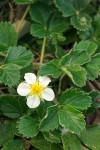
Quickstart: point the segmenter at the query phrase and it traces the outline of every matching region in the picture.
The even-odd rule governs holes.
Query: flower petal
[[[26,73],[24,77],[25,81],[29,84],[32,84],[36,82],[36,75],[33,73]]]
[[[51,81],[51,79],[49,77],[45,76],[42,77],[41,75],[39,78],[39,82],[44,86],[46,87]]]
[[[27,99],[27,104],[29,108],[35,108],[39,106],[40,102],[40,98],[36,96],[32,95],[33,96],[29,96]]]
[[[41,94],[43,99],[47,100],[48,101],[52,101],[54,99],[55,95],[52,89],[50,88],[46,88],[42,94]]]
[[[17,90],[18,94],[22,96],[26,96],[31,92],[30,87],[28,84],[23,82],[24,83],[20,83],[17,88]]]

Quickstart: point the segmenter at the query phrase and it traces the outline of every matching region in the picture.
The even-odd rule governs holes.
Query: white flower
[[[39,106],[40,102],[41,99],[45,99],[47,101],[51,101],[53,100],[55,95],[54,94],[53,90],[51,88],[47,87],[48,85],[51,81],[49,77],[45,76],[41,77],[43,76],[41,76],[37,78],[36,79],[36,75],[33,73],[26,73],[24,77],[25,81],[25,82],[20,83],[18,86],[17,91],[19,95],[23,96],[27,96],[27,104],[29,108],[35,108]]]

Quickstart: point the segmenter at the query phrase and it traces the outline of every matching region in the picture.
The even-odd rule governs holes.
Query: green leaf
[[[66,65],[71,64],[69,65],[73,64],[72,65],[78,64],[76,65],[82,65],[86,63],[90,60],[90,57],[86,50],[81,51],[79,50],[76,51],[72,50],[71,50],[69,54],[64,55],[60,60],[60,65]]]
[[[100,96],[100,92],[98,91],[92,91],[89,93],[89,97],[90,95],[92,99],[92,104],[90,108],[87,108],[89,109],[85,112],[88,114],[93,113],[91,112],[97,111],[95,110],[100,108],[100,101],[99,103]]]
[[[38,123],[37,119],[33,118],[29,116],[23,116],[25,117],[21,117],[18,123],[17,129],[18,128],[20,134],[21,134],[25,137],[30,138],[31,136],[31,138],[36,136],[38,133]]]
[[[22,98],[18,98],[18,100],[15,96],[7,95],[3,95],[5,96],[0,96],[0,109],[3,113],[4,115],[10,118],[18,118],[23,115],[26,111],[27,110],[27,106],[25,100]]]
[[[53,105],[55,106],[52,106],[47,109],[47,113],[45,117],[41,120],[40,125],[40,130],[43,131],[52,131],[58,128],[59,124],[58,115],[57,113],[58,109],[57,105]]]
[[[72,65],[64,67],[61,68],[64,73],[69,76],[73,83],[78,86],[81,87],[83,87],[86,83],[86,73],[85,69],[84,69],[78,65]]]
[[[98,77],[100,68],[100,62],[99,64],[100,58],[100,53],[97,54],[90,59],[92,60],[83,66],[85,69],[87,73],[87,77],[89,80],[93,80]]]
[[[56,78],[60,76],[62,72],[60,69],[59,65],[59,61],[57,59],[53,59],[53,60],[46,64],[42,65],[38,73],[39,75],[43,76],[47,75],[51,75],[52,77]]]
[[[76,136],[76,135],[73,134],[68,132],[68,133],[62,136],[62,141],[64,150],[70,150],[68,149],[73,150],[83,150],[83,148],[80,142]]]
[[[93,24],[93,25],[95,29],[95,34],[98,38],[100,35],[100,22],[97,20],[100,20],[100,5],[97,13],[94,17]]]
[[[7,51],[8,48],[7,45],[2,43],[1,45],[0,43],[0,52],[4,52]]]
[[[81,14],[73,16],[71,18],[71,24],[74,25],[72,26],[78,30],[83,31],[84,31],[88,30],[91,26],[91,17],[89,15],[85,14]]]
[[[16,2],[14,3],[21,4],[26,4],[35,2],[37,0],[13,0]]]
[[[48,141],[52,143],[60,143],[61,139],[61,131],[57,130],[51,132],[50,131],[48,132],[43,132],[44,138]]]
[[[60,58],[65,55],[65,53],[64,49],[61,48],[63,47],[57,46],[56,45],[56,50],[55,54],[57,58]]]
[[[91,61],[91,62],[85,65],[84,67],[87,73],[87,77],[88,79],[93,81],[94,79],[98,77],[99,73],[99,67]]]
[[[93,55],[95,52],[97,48],[97,44],[96,44],[93,42],[87,40],[85,41],[80,41],[80,42],[75,44],[74,46],[74,50],[77,51],[88,51],[86,52],[90,55]]]
[[[59,122],[61,126],[65,128],[69,131],[76,134],[80,134],[80,132],[82,132],[85,128],[85,122],[83,114],[79,111],[70,106],[61,106],[59,109],[58,114],[59,118]]]
[[[100,108],[100,104],[99,100],[100,96],[100,92],[98,91],[92,91],[88,94],[92,97],[92,107],[95,107],[95,109]]]
[[[6,85],[10,86],[10,87],[15,85],[18,84],[20,77],[20,72],[19,71],[16,67],[16,65],[12,64],[6,64],[1,66],[0,67],[0,83],[4,83]]]
[[[47,23],[51,14],[51,9],[49,5],[45,3],[41,2],[36,2],[36,3],[32,5],[30,9],[30,13],[32,20],[43,25],[46,29],[47,27]]]
[[[95,64],[98,65],[98,66],[100,70],[100,53],[98,53],[93,56],[91,61]]]
[[[81,0],[83,1],[79,0],[61,0],[63,1],[59,0],[55,0],[55,4],[61,12],[62,12],[65,17],[71,16],[78,13],[82,10],[84,10],[87,6],[89,4],[90,0]]]
[[[51,143],[44,139],[45,138],[41,135],[39,135],[35,138],[34,138],[30,141],[32,145],[33,146],[39,150],[63,150],[61,146],[60,145]]]
[[[0,121],[0,148],[3,144],[4,146],[8,141],[13,140],[14,136],[12,128],[10,122],[6,121],[4,123]]]
[[[6,58],[4,64],[14,64],[15,65],[20,69],[24,67],[26,67],[32,62],[33,58],[33,53],[32,55],[31,51],[26,50],[26,48],[21,46],[16,47],[14,46],[15,47],[10,47],[8,51],[7,57]]]
[[[2,150],[25,150],[24,144],[23,141],[19,140],[12,140],[14,141],[9,141],[8,143],[3,146]]]
[[[54,13],[51,19],[50,18],[49,28],[48,26],[50,33],[54,33],[58,34],[63,32],[68,29],[70,24],[68,20],[65,18],[61,16],[62,15],[57,12],[54,12]]]
[[[11,23],[7,22],[3,22],[5,23],[1,22],[0,25],[0,51],[4,51],[8,49],[7,48],[10,46],[13,46],[17,44],[17,41],[18,37],[16,31],[14,27]],[[1,45],[3,48],[4,49],[1,49]]]
[[[41,38],[45,37],[49,37],[50,35],[49,31],[46,29],[45,28],[43,25],[37,23],[33,23],[35,24],[32,24],[31,28],[30,33],[34,36]]]
[[[80,91],[74,88],[72,88],[67,90],[61,95],[60,100],[59,100],[61,105],[69,105],[76,109],[83,110],[84,110],[91,106],[91,96],[90,98],[88,94],[83,92],[84,91]]]
[[[91,126],[87,128],[87,130],[80,135],[79,138],[82,142],[83,143],[88,147],[93,150],[99,150],[100,148],[100,126]]]

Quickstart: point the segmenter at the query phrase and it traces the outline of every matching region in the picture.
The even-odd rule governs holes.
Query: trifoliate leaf
[[[91,25],[91,17],[89,15],[85,14],[81,14],[73,16],[71,18],[71,23],[75,29],[76,28],[77,30],[84,31],[85,31],[89,29]]]
[[[65,128],[69,131],[76,134],[80,134],[80,132],[82,132],[85,128],[85,122],[83,114],[79,111],[70,106],[62,106],[60,107],[59,108],[58,114],[59,118],[59,122],[61,126]]]
[[[32,20],[43,25],[46,29],[47,27],[47,23],[49,18],[51,14],[51,8],[48,4],[41,2],[36,2],[36,3],[32,5],[30,9],[30,13]]]
[[[40,130],[43,131],[52,131],[56,129],[59,125],[58,114],[57,113],[58,109],[57,105],[53,105],[55,106],[52,106],[47,109],[47,113],[45,117],[44,117],[40,123]]]
[[[5,23],[1,22],[0,25],[0,51],[4,51],[8,49],[7,48],[10,46],[13,46],[17,44],[17,41],[18,37],[16,31],[14,27],[11,23],[7,22],[3,22]]]
[[[38,123],[37,119],[33,118],[29,116],[23,116],[25,117],[21,117],[18,123],[17,129],[18,128],[20,134],[21,134],[25,137],[30,138],[31,136],[31,138],[36,136],[38,133]]]
[[[14,46],[15,47],[10,47],[8,51],[7,57],[6,58],[4,64],[14,64],[15,65],[20,69],[24,67],[26,67],[32,62],[33,58],[33,53],[32,55],[31,51],[26,50],[26,48],[21,46],[16,47]]]
[[[93,42],[91,42],[87,40],[85,41],[81,41],[78,43],[74,45],[74,50],[77,51],[88,51],[86,52],[90,55],[93,55],[95,52],[97,48],[97,45]]]
[[[41,66],[39,71],[38,74],[42,76],[49,75],[50,75],[55,78],[59,77],[61,75],[62,71],[60,69],[59,65],[59,61],[56,59],[53,60],[48,63]]]
[[[16,65],[12,64],[6,64],[1,66],[0,67],[0,83],[4,83],[4,84],[9,86],[13,86],[17,84],[18,84],[20,77],[20,73],[18,69],[17,70]]]
[[[67,134],[66,132],[66,134],[62,136],[62,141],[64,150],[69,150],[70,147],[70,150],[83,150],[83,148],[80,142],[76,136],[76,135],[68,132]]]
[[[93,150],[99,150],[100,148],[100,126],[92,126],[88,127],[86,131],[83,132],[79,137],[79,138],[82,142],[83,144],[84,142],[84,146],[85,145],[89,148]]]
[[[63,14],[65,17],[71,16],[78,13],[86,8],[90,1],[91,0],[81,0],[83,1],[79,0],[61,0],[63,1],[59,0],[55,0],[55,4],[58,8]]]
[[[38,38],[49,37],[50,36],[50,32],[46,29],[45,28],[43,25],[37,23],[33,23],[35,24],[32,24],[30,32],[33,36],[40,37]]]
[[[60,65],[63,65],[61,66],[70,64],[71,66],[71,64],[74,65],[75,64],[82,65],[90,61],[90,57],[88,53],[86,53],[88,52],[84,50],[82,51],[79,50],[75,51],[71,50],[73,51],[70,51],[70,53],[63,56],[60,61]]]
[[[61,68],[64,73],[69,76],[73,83],[78,86],[81,87],[83,87],[85,85],[86,81],[86,73],[85,69],[84,69],[78,65],[68,65],[70,66],[63,67]]]
[[[60,100],[59,100],[61,105],[69,105],[76,109],[83,110],[84,110],[91,106],[91,96],[90,98],[88,94],[83,92],[84,91],[80,91],[74,88],[72,88],[67,90],[61,95]]]
[[[37,137],[33,138],[30,142],[32,145],[33,146],[39,150],[62,150],[64,149],[60,146],[62,145],[51,143],[46,140],[45,139],[40,133]]]
[[[54,131],[44,132],[43,131],[44,138],[48,141],[52,143],[59,143],[61,140],[61,131],[57,130]]]
[[[12,150],[10,149],[15,150],[25,150],[24,142],[20,140],[13,140],[11,141],[10,141],[6,144],[4,145],[2,150]]]
[[[14,0],[16,4],[26,4],[35,2],[37,0]]]
[[[5,143],[8,141],[13,140],[14,136],[14,134],[12,128],[12,127],[9,121],[5,121],[4,123],[2,122],[0,122],[0,147]]]
[[[10,118],[19,118],[20,117],[26,112],[27,108],[26,101],[22,98],[16,98],[15,96],[5,95],[4,96],[0,96],[0,109],[4,115]]]

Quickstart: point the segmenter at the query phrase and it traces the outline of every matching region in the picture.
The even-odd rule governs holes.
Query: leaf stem
[[[41,53],[40,61],[40,65],[42,65],[44,57],[45,50],[46,42],[46,37],[44,37],[42,46]]]
[[[22,17],[20,22],[19,23],[18,27],[17,27],[16,31],[19,32],[23,22],[29,10],[31,4],[29,4],[24,13]]]
[[[66,74],[62,74],[61,79],[60,77],[59,83],[58,94],[60,94],[61,90],[61,86],[63,78],[65,75]]]

